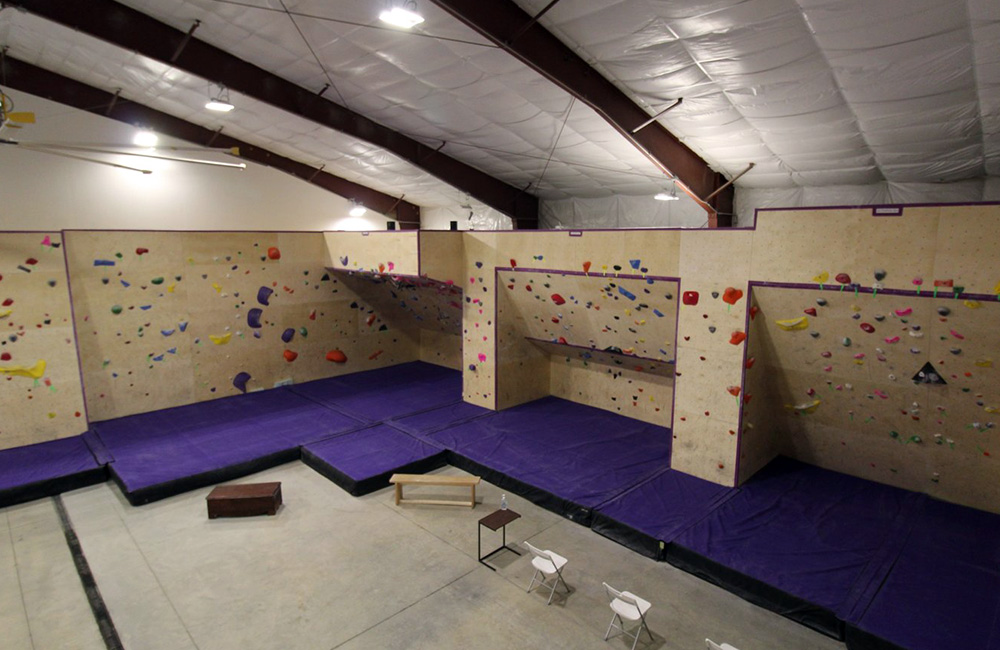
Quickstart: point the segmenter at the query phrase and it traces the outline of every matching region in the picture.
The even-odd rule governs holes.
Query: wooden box
[[[208,518],[213,519],[219,517],[238,517],[264,515],[275,515],[282,502],[281,487],[281,482],[268,482],[266,483],[223,485],[215,487],[207,497]]]

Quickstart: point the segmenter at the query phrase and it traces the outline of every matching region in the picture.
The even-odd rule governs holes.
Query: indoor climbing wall
[[[777,427],[773,426],[775,403],[781,375],[768,369],[765,360],[773,356],[772,343],[768,336],[761,335],[761,330],[757,325],[757,319],[760,309],[757,299],[757,292],[751,291],[748,297],[748,323],[743,384],[730,387],[728,391],[739,399],[742,406],[741,417],[741,428],[739,432],[739,451],[737,484],[742,484],[778,455],[786,452],[783,448],[784,439]]]
[[[392,273],[415,276],[420,275],[419,243],[418,245],[419,231],[372,231],[368,232],[328,232],[323,234],[326,244],[326,266],[332,270],[365,271],[373,273]]]
[[[428,278],[363,272],[336,272],[335,276],[342,284],[367,301],[387,323],[391,323],[398,328],[419,331],[420,356],[422,360],[457,369],[461,368],[461,340],[463,291],[451,281],[442,282]],[[389,327],[385,324],[379,327]]]
[[[221,397],[414,360],[419,353],[419,336],[413,331],[396,328],[383,320],[376,310],[324,268],[328,249],[320,233],[72,231],[65,236],[90,418],[100,420]]]
[[[18,233],[3,232],[0,236],[0,413],[0,450],[80,434],[87,429],[83,396],[73,329],[61,233],[24,232]]]
[[[754,335],[765,339],[768,350],[750,372],[779,377],[770,410],[778,415],[752,423],[756,427],[772,427],[784,437],[783,447],[788,454],[811,463],[985,509],[1000,511],[1000,469],[995,458],[1000,454],[1000,384],[994,366],[1000,346],[1000,330],[995,327],[1000,311],[995,295],[988,300],[958,296],[952,283],[905,292],[852,291],[853,283],[833,280],[823,290],[757,286],[753,291],[760,308],[753,326]]]
[[[673,384],[678,286],[676,280],[648,275],[639,258],[628,261],[627,273],[557,272],[513,269],[497,271],[500,283],[499,334],[499,362],[504,370],[498,386],[505,400],[516,403],[550,394],[665,426],[670,426]]]

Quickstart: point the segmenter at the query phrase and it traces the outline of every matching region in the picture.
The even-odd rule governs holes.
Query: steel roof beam
[[[109,0],[15,0],[7,3],[24,8],[31,13],[203,78],[301,117],[381,147],[512,218],[520,229],[538,227],[538,199],[475,168],[335,103],[280,77],[133,9]]]
[[[162,134],[198,144],[226,149],[239,148],[239,158],[256,162],[279,170],[343,197],[358,201],[371,210],[385,215],[398,221],[402,229],[417,229],[420,225],[420,207],[413,204],[274,153],[212,130],[208,129],[134,102],[123,99],[116,93],[110,93],[21,61],[8,55],[3,58],[2,74],[8,87],[95,114],[137,126],[150,128]]]
[[[592,108],[666,174],[677,177],[681,182],[679,186],[707,210],[713,223],[717,208],[732,203],[732,188],[727,188],[708,204],[702,200],[725,183],[723,176],[710,168],[707,163],[660,124],[655,122],[633,133],[634,128],[649,120],[649,114],[554,35],[536,22],[538,18],[525,12],[511,0],[430,0],[435,4]]]

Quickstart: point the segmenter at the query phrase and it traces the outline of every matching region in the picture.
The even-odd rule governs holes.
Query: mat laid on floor
[[[925,496],[779,457],[699,522],[680,533],[666,549],[665,558],[674,565],[717,584],[749,600],[835,638],[844,638],[844,622],[860,598],[885,578],[900,541]]]
[[[593,508],[610,500],[669,465],[671,436],[668,429],[555,397],[548,397],[428,434],[427,439],[450,450],[449,463],[482,476],[486,480],[589,527]]]
[[[360,496],[388,486],[390,476],[394,473],[408,473],[421,474],[446,465],[446,450],[417,439],[386,424],[380,424],[305,445],[302,449],[302,461],[335,483],[354,496]]]
[[[594,509],[591,527],[598,533],[650,558],[661,559],[666,546],[685,530],[700,521],[719,505],[735,494],[736,490],[713,483],[670,469],[665,469],[627,491]]]
[[[847,626],[847,647],[851,650],[938,650],[949,648],[968,650],[1000,650],[1000,515],[985,512],[928,498],[921,505],[909,534],[901,541],[898,556],[888,575],[864,610],[857,612]]]
[[[462,375],[458,371],[422,362],[412,362],[394,366],[294,385],[288,389],[317,403],[368,423],[380,422],[416,413],[462,400]]]
[[[392,426],[421,439],[437,431],[478,418],[496,415],[494,411],[462,401],[449,404],[410,415],[403,416],[389,421]]]
[[[92,428],[114,459],[108,468],[132,505],[139,505],[193,489],[242,476],[300,458],[300,445],[361,428],[363,423],[346,415],[333,411],[282,388],[220,399],[95,423]]]
[[[0,450],[0,508],[103,482],[108,478],[105,465],[98,462],[80,435],[61,439],[8,449]]]

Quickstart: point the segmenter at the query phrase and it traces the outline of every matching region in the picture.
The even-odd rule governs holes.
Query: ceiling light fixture
[[[133,142],[136,146],[143,147],[155,147],[158,141],[158,136],[151,131],[145,130],[141,130],[134,135]]]
[[[356,202],[352,202],[352,206],[348,213],[352,217],[360,217],[367,213],[367,209],[361,204]]]
[[[397,4],[393,3],[389,8],[382,11],[379,16],[380,20],[388,24],[405,29],[409,29],[420,23],[424,22],[424,18],[417,12],[417,8],[415,0],[405,0]]]
[[[671,189],[669,195],[666,191],[657,193],[654,197],[655,200],[662,201],[674,201],[679,200],[679,196],[678,196],[676,191],[676,187]]]
[[[220,84],[219,91],[213,98],[210,94],[210,99],[205,105],[206,109],[218,112],[231,112],[235,107],[230,101],[228,88]]]

